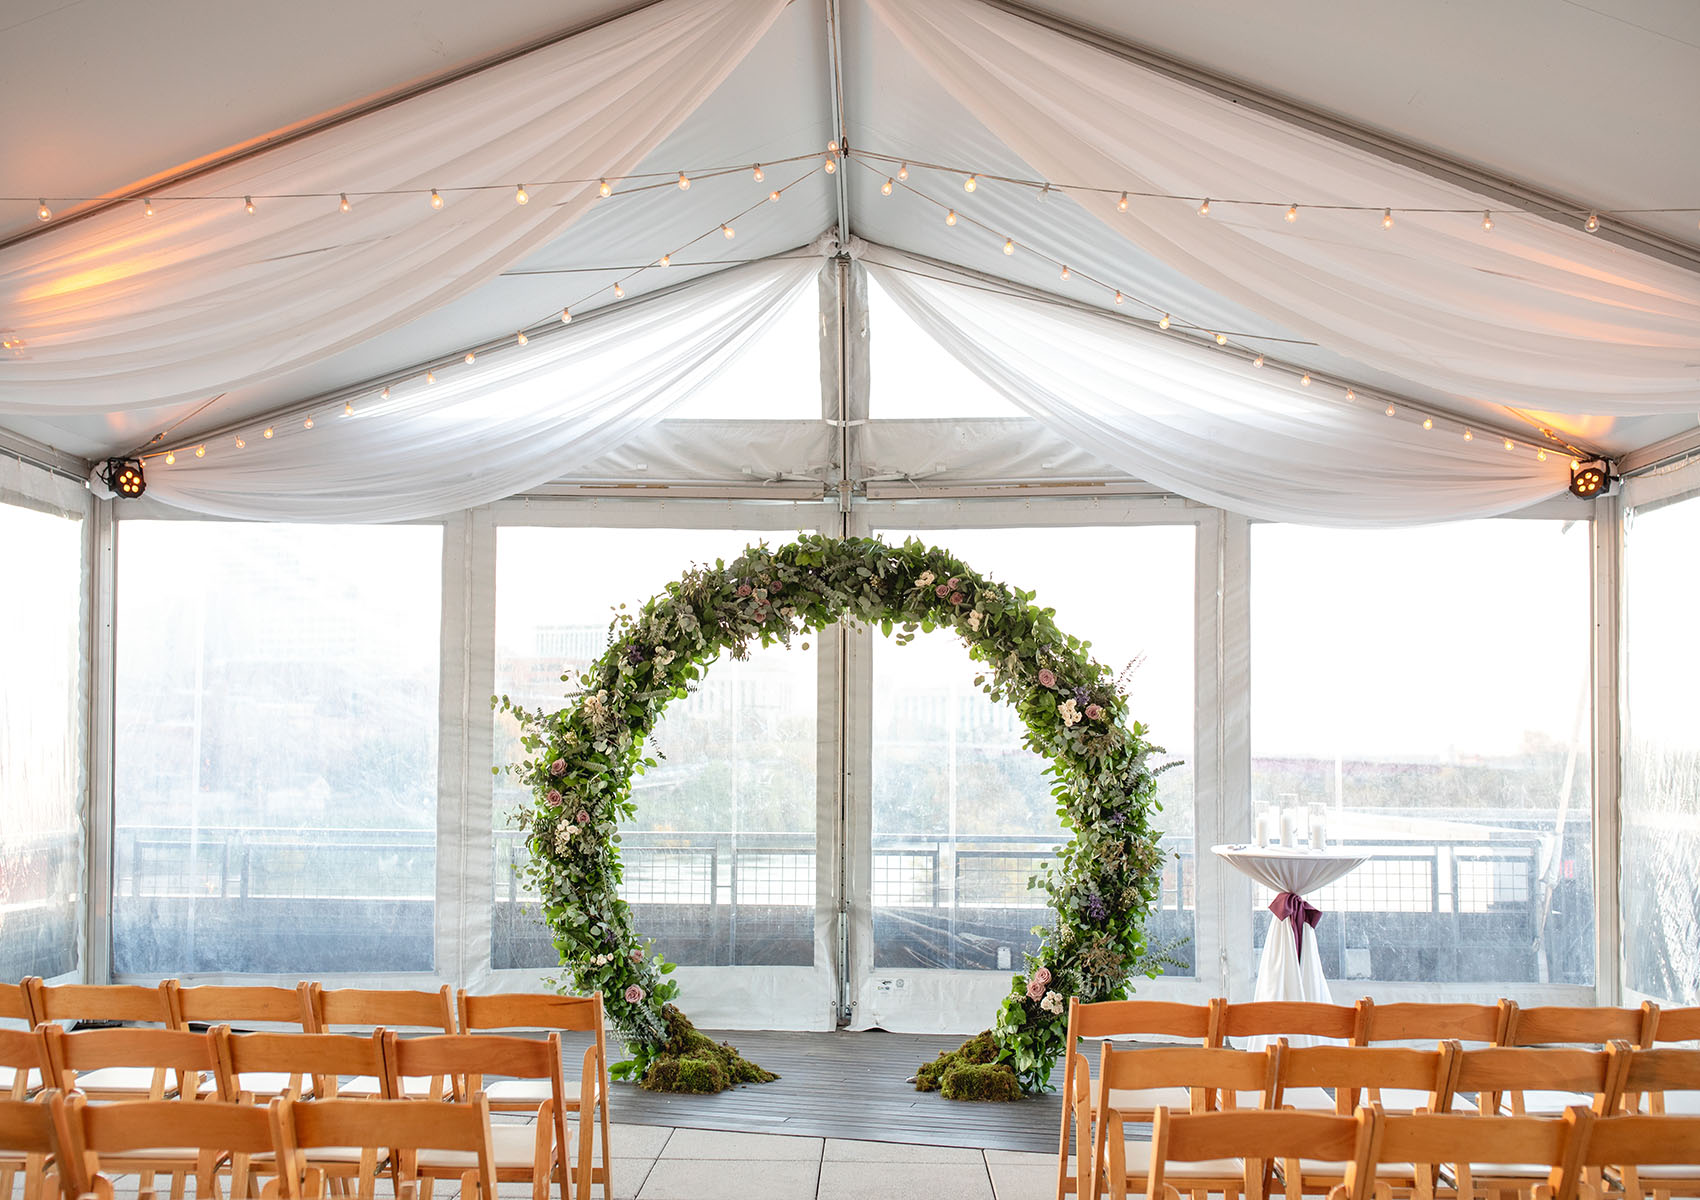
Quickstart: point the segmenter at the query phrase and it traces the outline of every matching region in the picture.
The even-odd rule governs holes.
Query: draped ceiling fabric
[[[787,0],[661,0],[649,7],[479,73],[193,178],[171,192],[233,197],[226,205],[156,199],[151,220],[128,203],[48,231],[0,254],[0,313],[29,349],[0,370],[0,413],[114,412],[200,399],[354,346],[464,295],[567,228],[598,196],[597,179],[627,174],[733,70],[782,10]],[[330,192],[332,198],[258,199],[268,193]],[[446,201],[438,212],[424,198],[435,187]],[[524,183],[530,203],[515,204],[514,187]],[[352,209],[340,213],[334,196],[346,191]],[[255,213],[246,213],[240,197],[257,196]]]
[[[1167,78],[977,0],[868,0],[876,15],[962,105],[1031,166],[1053,182],[1113,189],[1074,197],[1111,229],[1218,294],[1365,364],[1492,402],[1547,411],[1604,415],[1695,411],[1700,404],[1700,275],[1611,244],[1575,228],[1498,209],[1491,199]],[[1190,203],[1150,199],[1116,210],[1121,189],[1214,198],[1210,218],[1200,220]],[[1399,213],[1394,229],[1382,229],[1378,212],[1319,210],[1327,204],[1462,209],[1467,213]],[[1222,203],[1237,197],[1282,202],[1265,208]],[[1282,219],[1288,199],[1301,205],[1296,224]],[[1481,229],[1480,212],[1494,209],[1492,232]]]
[[[150,463],[147,495],[181,508],[225,517],[296,521],[398,521],[426,517],[488,503],[558,478],[635,438],[734,360],[816,279],[823,256],[818,250],[737,267],[633,304],[597,313],[519,348],[486,354],[430,385],[420,381],[397,386],[388,400],[363,400],[352,416],[320,418],[322,428],[308,432],[299,420],[279,421],[271,439],[250,433],[242,451]]]
[[[917,323],[965,366],[1042,424],[1125,472],[1193,499],[1257,518],[1336,526],[1384,526],[1491,516],[1514,511],[1566,491],[1569,460],[1538,461],[1527,451],[1509,455],[1493,437],[1469,441],[1424,430],[1415,421],[1388,419],[1381,406],[1326,395],[1185,338],[1163,336],[1108,314],[1099,316],[966,283],[894,251],[869,246],[861,260],[872,276]]]

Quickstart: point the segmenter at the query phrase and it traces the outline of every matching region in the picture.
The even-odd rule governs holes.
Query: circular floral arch
[[[644,745],[668,702],[682,697],[724,651],[742,660],[754,645],[782,644],[840,621],[864,623],[906,642],[919,630],[947,629],[959,635],[984,669],[975,681],[988,694],[1015,706],[1025,725],[1027,747],[1048,759],[1061,822],[1074,836],[1033,882],[1047,891],[1053,919],[1001,1007],[993,1032],[1001,1056],[1028,1092],[1044,1088],[1066,1033],[1066,996],[1092,1001],[1125,998],[1135,973],[1156,973],[1144,926],[1158,893],[1163,858],[1151,823],[1158,773],[1146,727],[1130,720],[1119,679],[1088,655],[1089,644],[1057,630],[1053,610],[1036,607],[1033,595],[983,578],[948,553],[913,540],[894,547],[876,539],[812,535],[774,549],[754,546],[730,563],[694,567],[637,611],[616,618],[606,653],[582,675],[571,706],[551,714],[523,709],[501,696],[495,704],[520,720],[525,760],[509,768],[533,790],[535,802],[518,813],[532,855],[527,871],[574,988],[599,992],[631,1059],[615,1070],[622,1077],[641,1077],[667,1038],[662,1009],[679,991],[672,968],[634,928],[630,907],[620,897],[619,823],[633,816],[632,779],[653,764]]]

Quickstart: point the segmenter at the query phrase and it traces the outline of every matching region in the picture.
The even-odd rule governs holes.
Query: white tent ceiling
[[[1700,13],[1679,2],[1618,4],[1607,14],[1561,0],[1521,0],[1492,9],[1371,2],[1343,10],[1319,0],[1278,7],[1238,4],[1231,13],[1194,6],[1047,0],[1044,10],[1557,194],[1606,209],[1693,205],[1700,193],[1695,114],[1700,112]],[[8,118],[0,185],[1,238],[37,231],[32,197],[109,194],[277,131],[625,11],[632,5],[516,2],[472,8],[439,0],[249,9],[178,0],[139,6],[15,3],[0,24],[0,74]],[[663,189],[594,208],[563,237],[461,299],[358,346],[228,393],[180,429],[188,435],[508,334],[612,278],[591,269],[645,262],[741,202],[756,188],[744,174],[698,182],[687,202]],[[826,0],[795,0],[728,80],[647,159],[655,169],[770,160],[821,148],[835,130]],[[841,9],[845,121],[853,147],[1031,177],[1038,174],[945,93],[859,0]],[[983,217],[1042,242],[1049,253],[1135,285],[1151,300],[1255,339],[1291,335],[1168,269],[1063,196],[1038,209],[1029,195],[987,189],[976,199]],[[847,167],[849,229],[862,237],[1053,292],[1062,290],[1048,265],[999,255],[995,243],[947,230],[924,201],[879,195],[879,176]],[[838,220],[836,182],[819,172],[740,224],[736,240],[700,242],[682,261],[742,261],[806,244]],[[4,417],[1,425],[72,453],[92,457],[128,449],[199,408],[199,402],[116,415]],[[1474,418],[1493,415],[1496,406],[1313,348],[1306,360],[1318,369]],[[1615,454],[1693,427],[1692,414],[1556,418],[1556,427]],[[1693,217],[1645,217],[1641,223],[1700,251]],[[689,268],[645,275],[631,291],[676,284]]]

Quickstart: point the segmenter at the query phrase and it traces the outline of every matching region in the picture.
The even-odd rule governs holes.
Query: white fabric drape
[[[656,421],[736,358],[814,280],[822,259],[812,252],[737,267],[625,307],[593,315],[529,345],[486,354],[434,383],[397,384],[388,400],[363,397],[349,417],[331,404],[308,430],[300,419],[273,422],[274,437],[265,438],[261,424],[244,431],[244,449],[226,437],[209,444],[204,458],[181,452],[171,467],[157,457],[147,463],[148,496],[191,511],[230,517],[293,521],[401,521],[469,508],[526,490],[595,460]]]
[[[661,0],[647,8],[473,76],[196,177],[156,198],[151,219],[131,203],[38,235],[0,255],[0,313],[28,352],[0,363],[0,413],[115,412],[204,398],[336,353],[461,297],[561,232],[598,198],[597,178],[628,173],[731,72],[783,8],[786,0]],[[265,193],[329,192],[332,198],[259,199]],[[226,202],[171,201],[172,193],[236,197]],[[433,187],[445,197],[439,212],[424,197]],[[516,204],[514,188],[524,183],[530,203]],[[240,197],[255,194],[257,211],[247,214]],[[338,211],[338,192],[349,194],[351,211]]]
[[[1201,285],[1323,345],[1368,365],[1459,394],[1538,410],[1607,415],[1694,410],[1700,393],[1700,275],[1542,219],[1495,210],[1491,232],[1482,230],[1480,214],[1496,204],[1467,190],[1185,85],[976,0],[869,0],[874,10],[919,61],[964,107],[1047,179],[1116,190],[1074,197],[1109,227]],[[1202,220],[1189,202],[1143,199],[1118,212],[1117,191],[1299,202],[1299,221],[1285,223],[1283,207],[1254,208],[1220,203]],[[1304,209],[1306,203],[1468,209],[1470,214],[1399,214],[1393,229],[1382,229],[1379,213]]]
[[[1262,519],[1340,526],[1388,526],[1500,515],[1565,491],[1569,462],[1554,454],[1542,463],[1527,446],[1505,451],[1498,439],[1424,430],[1415,420],[1387,418],[1380,403],[1349,402],[1252,366],[1242,359],[1118,320],[936,277],[937,271],[895,251],[870,247],[862,262],[887,292],[932,337],[1017,406],[1075,444],[1129,474],[1198,501]]]

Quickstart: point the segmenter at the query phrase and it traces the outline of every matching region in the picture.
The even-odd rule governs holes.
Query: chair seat
[[[531,1172],[535,1167],[537,1131],[533,1125],[494,1124],[490,1127],[493,1165],[497,1171],[520,1170]],[[425,1171],[462,1172],[477,1166],[476,1156],[471,1152],[420,1149],[417,1158],[418,1170]]]
[[[1236,1158],[1168,1163],[1163,1171],[1166,1179],[1242,1179],[1244,1171],[1244,1160]],[[1127,1173],[1131,1176],[1146,1176],[1149,1172],[1151,1157],[1151,1142],[1127,1140],[1125,1144]]]
[[[378,1096],[381,1092],[380,1081],[375,1077],[360,1076],[339,1085],[338,1094],[341,1098],[355,1099]],[[432,1081],[429,1077],[404,1077],[403,1082],[404,1097],[412,1099],[425,1099],[430,1097]]]
[[[1416,1089],[1384,1088],[1379,1090],[1380,1103],[1388,1113],[1410,1113],[1419,1108],[1429,1109],[1431,1093]],[[1477,1104],[1464,1097],[1454,1095],[1451,1102],[1451,1111],[1459,1113],[1477,1111]]]
[[[0,1092],[10,1092],[16,1082],[16,1070],[9,1067],[0,1067]],[[32,1093],[39,1089],[41,1085],[40,1071],[32,1068],[27,1073],[26,1087]]]
[[[1282,1106],[1296,1110],[1335,1113],[1335,1099],[1326,1089],[1317,1087],[1297,1087],[1284,1089]],[[1262,1092],[1238,1092],[1236,1103],[1242,1109],[1256,1109],[1262,1104]]]
[[[1109,1104],[1116,1109],[1150,1112],[1159,1107],[1165,1107],[1178,1111],[1188,1111],[1191,1105],[1191,1095],[1189,1089],[1176,1087],[1159,1087],[1155,1088],[1115,1089],[1110,1090]]]
[[[1590,1108],[1595,1100],[1594,1094],[1557,1090],[1530,1089],[1522,1092],[1524,1112],[1529,1115],[1561,1115],[1566,1108],[1574,1106]],[[1511,1112],[1509,1097],[1502,1098],[1501,1107],[1502,1112]]]
[[[1676,1180],[1693,1180],[1700,1179],[1700,1164],[1651,1164],[1637,1167],[1636,1172],[1641,1179],[1669,1181]]]
[[[1663,1107],[1666,1115],[1676,1115],[1693,1116],[1700,1115],[1700,1092],[1692,1091],[1674,1091],[1665,1093],[1663,1097]],[[1642,1112],[1650,1111],[1645,1098],[1642,1103]]]
[[[552,1097],[551,1083],[546,1079],[534,1079],[518,1078],[487,1082],[484,1087],[485,1094],[492,1105],[523,1102],[534,1108]],[[563,1101],[568,1104],[576,1104],[580,1095],[579,1081],[564,1079],[562,1087]]]
[[[283,1072],[246,1072],[239,1075],[238,1084],[240,1090],[262,1097],[284,1095],[299,1077],[304,1098],[312,1098],[313,1082],[311,1075],[298,1076]]]
[[[151,1068],[139,1067],[109,1067],[78,1073],[76,1077],[77,1089],[87,1094],[97,1093],[148,1093],[153,1089],[155,1071]],[[175,1077],[173,1073],[167,1073],[167,1091],[172,1089]]]

